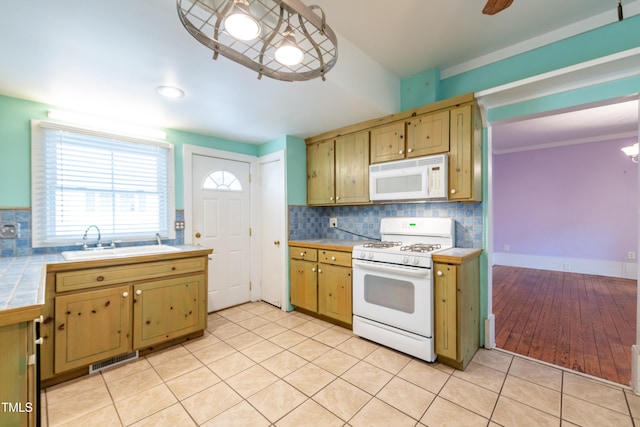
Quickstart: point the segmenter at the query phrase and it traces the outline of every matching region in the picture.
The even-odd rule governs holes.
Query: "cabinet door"
[[[0,327],[0,341],[1,345],[0,358],[0,400],[6,407],[0,409],[0,426],[26,426],[29,418],[26,405],[30,402],[35,409],[35,401],[30,399],[29,381],[30,369],[28,365],[29,345],[28,341],[34,339],[29,331],[33,322],[22,322],[17,324],[7,325]],[[9,405],[13,405],[10,409]]]
[[[434,284],[434,341],[436,355],[437,354],[457,361],[457,293],[456,266],[447,264],[433,263],[433,270],[435,275]]]
[[[317,312],[317,263],[295,259],[290,259],[290,303],[294,306]]]
[[[318,204],[330,204],[335,203],[335,191],[334,187],[335,183],[335,164],[334,139],[307,145],[307,200],[309,205]]]
[[[130,334],[131,322],[131,300],[129,285],[120,287],[55,297],[55,374],[71,369],[87,365],[125,353],[131,350],[131,338]]]
[[[335,140],[335,158],[336,168],[335,175],[336,197],[336,203],[360,203],[369,202],[369,132],[367,131],[341,137]]]
[[[318,313],[349,324],[352,324],[352,268],[326,264],[319,264],[318,269]]]
[[[133,306],[133,346],[135,350],[205,329],[207,320],[205,278],[204,274],[198,274],[185,277],[175,278],[134,285]]]
[[[449,196],[449,200],[480,200],[480,190],[481,178],[479,175],[481,158],[478,147],[480,141],[475,141],[474,138],[472,116],[472,106],[468,105],[450,110],[450,142],[449,165],[449,187],[450,191]]]
[[[395,160],[405,159],[405,122],[398,122],[372,129],[371,132],[371,164]]]
[[[414,118],[407,123],[407,157],[417,157],[434,154],[449,152],[449,134],[450,130],[449,119],[449,111],[442,112],[424,115]]]

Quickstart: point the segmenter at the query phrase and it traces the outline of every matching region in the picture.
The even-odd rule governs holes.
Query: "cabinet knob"
[[[337,195],[336,200],[340,200],[340,197],[338,196]]]
[[[332,196],[328,199],[331,201],[335,200],[334,199],[334,197]]]
[[[44,339],[41,337],[37,339],[33,342],[37,345],[39,345],[43,344]]]
[[[443,274],[443,272],[441,271],[437,271],[437,275],[440,276],[444,275]]]
[[[141,291],[140,289],[136,291],[136,295],[141,295],[142,293],[142,289]]]
[[[403,150],[399,150],[398,154],[402,154],[405,152]]]
[[[318,269],[318,273],[322,273],[322,271],[319,267]]]
[[[410,148],[406,151],[409,153],[410,153],[414,150],[411,148]]]
[[[201,237],[201,233],[200,232],[196,232],[195,235],[196,238],[200,238]]]
[[[316,272],[316,268],[314,268],[316,267],[312,268],[312,272]]]
[[[335,256],[332,256],[331,259],[333,261],[337,260],[336,259]]]
[[[306,256],[305,255],[305,252],[301,252],[300,255],[302,257]]]
[[[126,296],[127,298],[129,294],[128,292],[124,292],[123,291],[122,296],[126,298]]]
[[[451,189],[451,194],[455,194],[456,192],[456,190],[455,189]]]
[[[281,245],[280,244],[280,242],[281,241],[278,240],[274,241],[274,245],[277,246]]]

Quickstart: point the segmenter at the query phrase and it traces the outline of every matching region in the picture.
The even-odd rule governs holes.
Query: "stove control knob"
[[[404,264],[408,264],[409,262],[409,257],[407,256],[403,256],[402,261]]]
[[[417,257],[414,257],[413,260],[413,264],[415,265],[419,265],[420,261],[421,260]]]
[[[368,259],[371,260],[374,258],[374,254],[372,253],[368,253]]]
[[[362,259],[364,259],[366,257],[366,253],[364,252],[360,252],[359,254],[359,258]]]

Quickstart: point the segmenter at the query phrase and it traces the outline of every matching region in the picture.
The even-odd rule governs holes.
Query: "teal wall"
[[[442,80],[441,94],[444,99],[471,92],[475,92],[580,63],[627,50],[640,46],[640,14],[621,21],[571,37],[567,39],[545,46]]]
[[[424,71],[401,81],[401,111],[412,109],[441,100],[441,91],[440,70],[436,68]]]
[[[31,206],[31,181],[30,119],[46,119],[48,107],[44,105],[15,98],[0,96],[0,207],[22,208]]]
[[[427,70],[405,79],[401,83],[401,105],[403,110],[414,108],[427,103],[420,100],[437,101],[472,92],[476,92],[537,75],[634,48],[640,47],[640,14],[614,23],[493,63],[439,81],[439,71],[435,69]],[[588,101],[575,94],[569,94],[568,105],[579,105]],[[543,102],[535,107],[544,111],[556,108],[553,103],[547,104]],[[527,110],[520,105],[521,111],[510,114],[522,115]],[[608,99],[613,96],[605,95]]]

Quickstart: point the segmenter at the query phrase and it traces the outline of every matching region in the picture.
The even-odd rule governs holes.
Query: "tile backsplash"
[[[455,241],[457,247],[476,248],[483,248],[483,215],[481,203],[438,202],[440,203],[410,203],[358,206],[311,207],[307,206],[289,206],[289,240],[297,240],[327,238],[364,239],[368,238],[379,239],[380,220],[385,217],[450,217],[454,219],[456,224],[456,232]],[[337,228],[329,228],[329,220],[332,216],[338,219]]]
[[[15,223],[19,224],[20,230],[20,235],[18,239],[0,239],[0,257],[8,257],[56,253],[68,250],[78,250],[77,246],[54,247],[44,248],[32,248],[31,244],[32,218],[30,209],[0,209],[0,223]],[[176,238],[173,240],[163,240],[163,243],[171,245],[178,245],[184,243],[184,230],[176,230]],[[184,221],[184,211],[177,210],[175,221]],[[132,246],[151,243],[149,241],[131,243],[123,243],[118,246]],[[155,244],[155,238],[151,241]]]

